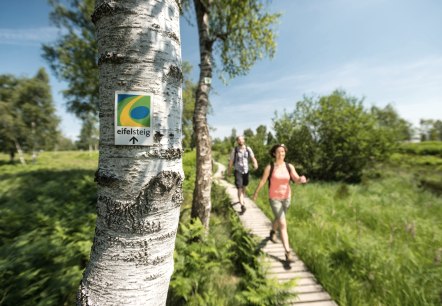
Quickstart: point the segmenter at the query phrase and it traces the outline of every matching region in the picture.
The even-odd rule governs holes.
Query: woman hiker
[[[271,156],[275,158],[272,164],[266,166],[263,175],[255,192],[254,191],[253,200],[255,201],[260,190],[268,180],[269,182],[269,201],[275,218],[272,224],[272,229],[270,232],[270,240],[275,243],[276,241],[276,231],[279,227],[280,235],[285,252],[286,261],[288,262],[292,261],[289,245],[287,230],[287,224],[285,216],[290,205],[291,197],[291,193],[290,182],[291,180],[298,184],[304,184],[308,182],[305,176],[299,176],[293,165],[285,162],[285,158],[287,151],[287,147],[283,144],[277,144],[272,147],[270,151]]]

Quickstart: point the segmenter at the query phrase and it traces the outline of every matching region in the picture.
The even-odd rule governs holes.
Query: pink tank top
[[[270,179],[270,183],[269,198],[272,199],[281,200],[290,198],[291,194],[291,190],[289,182],[290,182],[290,175],[285,164],[280,165],[282,166],[275,166],[272,173],[272,177]]]

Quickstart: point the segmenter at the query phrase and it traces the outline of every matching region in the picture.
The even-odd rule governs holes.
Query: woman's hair
[[[283,147],[286,153],[287,153],[288,149],[287,148],[284,144],[277,144],[273,146],[272,147],[269,152],[272,157],[275,157],[276,153],[276,151],[279,147]]]

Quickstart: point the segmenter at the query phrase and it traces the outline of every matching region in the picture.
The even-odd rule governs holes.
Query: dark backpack
[[[268,185],[270,189],[270,183],[274,167],[274,163],[272,162],[270,165],[270,172],[268,178]],[[289,163],[287,162],[285,162],[286,167],[288,171],[290,177],[290,181],[294,182],[291,176],[291,170],[289,166]]]

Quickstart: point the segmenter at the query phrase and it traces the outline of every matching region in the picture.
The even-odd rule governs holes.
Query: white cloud
[[[442,56],[431,56],[406,62],[392,61],[382,62],[376,59],[371,59],[347,62],[343,65],[333,67],[329,70],[291,73],[276,78],[270,75],[268,81],[259,78],[259,82],[250,82],[225,88],[222,97],[213,97],[214,114],[211,122],[217,129],[214,134],[217,138],[229,135],[233,126],[240,131],[245,128],[255,129],[259,124],[269,124],[274,116],[275,111],[282,112],[285,108],[290,112],[294,110],[295,102],[301,99],[303,95],[326,95],[337,89],[344,89],[349,94],[358,98],[365,98],[365,103],[367,107],[374,105],[382,107],[390,102],[402,117],[415,125],[423,118],[442,119]]]
[[[40,28],[12,29],[0,28],[0,44],[15,45],[34,45],[47,42],[54,40],[59,32],[58,28],[52,27],[41,27]]]

